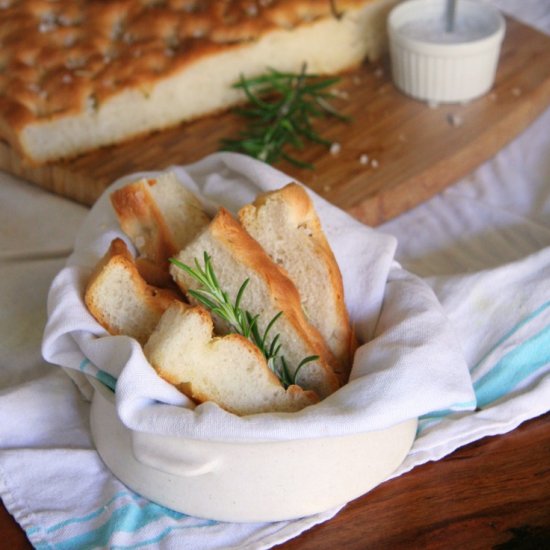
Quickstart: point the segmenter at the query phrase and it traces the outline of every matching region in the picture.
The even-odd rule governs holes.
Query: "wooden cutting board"
[[[338,86],[343,96],[336,104],[339,110],[352,118],[350,124],[324,119],[318,127],[323,136],[340,146],[337,155],[318,145],[309,146],[297,156],[302,160],[314,163],[315,170],[298,169],[286,163],[279,163],[277,167],[364,222],[373,225],[378,225],[421,203],[472,171],[528,126],[550,103],[550,37],[511,19],[507,19],[507,29],[494,88],[489,94],[468,104],[436,107],[408,98],[395,89],[391,81],[389,59],[375,65],[368,63],[351,73],[344,75]],[[120,176],[143,170],[159,170],[171,165],[191,163],[218,149],[220,138],[234,136],[243,123],[236,115],[229,113],[183,125],[120,145],[101,149],[73,160],[40,167],[32,167],[23,162],[11,148],[0,141],[0,168],[56,193],[90,206],[108,185]]]

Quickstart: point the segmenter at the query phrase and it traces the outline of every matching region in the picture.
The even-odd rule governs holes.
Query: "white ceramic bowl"
[[[339,437],[275,442],[233,443],[184,439],[131,431],[122,424],[117,415],[113,392],[95,379],[89,378],[95,389],[91,411],[91,430],[98,452],[109,469],[127,486],[148,499],[174,510],[197,517],[236,522],[276,521],[298,518],[333,509],[365,493],[386,479],[401,463],[413,443],[417,425],[416,418],[385,430]]]
[[[486,93],[493,85],[505,28],[505,20],[498,10],[491,5],[475,0],[457,0],[455,27],[454,32],[445,32],[445,0],[408,0],[394,8],[388,18],[388,30],[393,81],[401,91],[414,98],[431,102],[451,103],[468,101]]]

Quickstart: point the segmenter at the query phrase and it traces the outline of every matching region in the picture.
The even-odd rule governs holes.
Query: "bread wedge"
[[[248,233],[261,245],[275,263],[284,268],[300,293],[301,302],[308,320],[318,329],[338,363],[338,373],[344,382],[348,378],[351,360],[356,346],[354,336],[344,299],[344,291],[341,273],[333,253],[322,229],[321,224],[310,197],[302,186],[292,182],[281,189],[261,195],[251,204],[245,206],[238,212],[239,220]]]
[[[142,264],[142,273],[156,273],[155,280],[161,283],[161,272],[165,273],[165,283],[168,279],[168,259],[189,243],[209,222],[210,218],[204,211],[200,202],[195,195],[181,184],[173,173],[169,172],[153,178],[143,179],[129,184],[111,193],[111,202],[123,231],[128,235],[139,252],[139,260]]]
[[[263,249],[225,209],[221,208],[211,223],[187,246],[176,256],[177,260],[192,267],[196,259],[201,262],[205,252],[209,255],[220,286],[234,301],[243,282],[248,278],[249,282],[241,300],[240,308],[258,316],[258,327],[262,333],[273,317],[282,311],[282,316],[278,319],[271,332],[272,336],[279,334],[282,347],[280,354],[285,357],[292,373],[303,359],[310,356],[319,356],[318,360],[308,363],[300,371],[296,382],[303,388],[314,390],[322,399],[339,388],[339,382],[330,365],[332,356],[321,335],[307,320],[302,310],[299,293],[290,279],[269,257]],[[200,284],[182,269],[172,264],[170,271],[176,282],[184,292],[199,288]]]
[[[213,337],[213,323],[210,314],[201,307],[186,308],[183,304],[174,302],[166,311],[144,348],[145,355],[160,376],[197,402],[212,401],[228,411],[240,415],[244,415],[268,412],[294,412],[319,401],[314,392],[306,391],[295,385],[285,390],[278,379],[268,367],[265,359],[257,347],[241,335],[231,334],[221,337]]]
[[[146,342],[167,307],[175,301],[180,301],[177,294],[172,291],[156,288],[146,283],[140,275],[131,255],[123,240],[117,238],[112,242],[108,251],[96,267],[89,280],[85,293],[84,300],[88,309],[93,316],[111,335],[127,335],[136,339],[142,344]]]

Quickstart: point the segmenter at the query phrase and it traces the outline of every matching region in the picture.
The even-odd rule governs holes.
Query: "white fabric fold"
[[[505,264],[498,268],[452,277],[433,277],[427,280],[438,296],[461,343],[465,358],[470,366],[470,374],[476,397],[476,411],[462,412],[443,410],[421,419],[415,444],[404,463],[395,475],[399,475],[419,464],[439,459],[460,447],[483,437],[505,433],[515,428],[528,419],[546,413],[550,408],[550,246],[517,261]]]
[[[75,250],[53,284],[48,301],[49,318],[46,326],[42,352],[47,361],[77,372],[77,383],[83,385],[82,372],[105,380],[106,375],[116,379],[117,408],[121,420],[130,429],[172,436],[223,441],[246,441],[299,439],[342,435],[386,428],[402,421],[444,408],[474,406],[474,398],[467,366],[447,318],[433,292],[426,283],[403,269],[393,259],[396,240],[363,225],[311,192],[328,239],[335,253],[344,277],[345,294],[358,336],[364,343],[356,353],[349,383],[320,403],[293,414],[260,414],[241,417],[228,413],[211,402],[197,406],[157,375],[147,361],[140,346],[131,338],[107,335],[86,310],[82,298],[89,271],[104,253],[115,236],[123,237],[108,199],[113,189],[139,176],[130,176],[108,189],[91,211],[77,237]],[[280,187],[289,182],[288,176],[262,163],[240,155],[224,153],[213,155],[191,166],[172,168],[182,183],[196,193],[212,211],[222,205],[234,212],[260,192]]]

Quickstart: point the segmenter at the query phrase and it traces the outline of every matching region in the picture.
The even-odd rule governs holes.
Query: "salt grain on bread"
[[[180,303],[174,303],[165,313],[144,348],[145,355],[160,376],[197,402],[212,401],[228,411],[240,415],[268,412],[293,412],[318,402],[318,397],[312,392],[303,390],[297,386],[290,386],[286,391],[268,366],[265,359],[257,347],[241,335],[234,334],[218,337],[213,337],[213,324],[210,314],[201,307],[189,308]]]
[[[90,278],[86,289],[84,298],[87,308],[97,321],[112,335],[126,335],[134,338],[142,344],[146,342],[165,310],[178,298],[174,292],[164,289],[159,289],[147,284],[140,275],[131,255],[123,240],[117,238],[112,242],[108,251],[96,267]]]
[[[297,383],[304,388],[314,390],[322,399],[339,388],[339,382],[330,365],[332,355],[319,332],[307,320],[303,312],[298,291],[290,279],[269,257],[263,249],[223,207],[211,223],[187,246],[176,256],[177,260],[193,267],[196,259],[202,261],[204,251],[208,253],[221,288],[234,299],[244,281],[249,278],[249,283],[242,297],[241,308],[259,316],[260,333],[275,315],[282,310],[283,314],[276,322],[272,330],[273,335],[279,333],[282,346],[282,354],[293,371],[305,357],[316,355],[320,358],[303,366],[299,373]],[[182,290],[197,289],[199,284],[182,269],[173,264],[170,269],[172,275]]]
[[[158,272],[159,268],[167,273],[168,259],[189,243],[210,221],[197,197],[179,182],[174,173],[168,172],[153,178],[142,179],[124,186],[111,194],[111,202],[122,229],[130,238],[140,254],[139,261],[143,263],[142,272],[151,274],[151,277],[162,277]]]
[[[55,2],[37,2],[33,0],[7,1],[0,6],[0,136],[29,161],[40,163],[66,158],[204,115],[221,111],[243,100],[243,93],[230,87],[242,74],[255,75],[271,67],[285,71],[298,71],[305,61],[310,72],[322,74],[338,72],[357,65],[367,56],[372,59],[378,58],[386,45],[385,18],[395,0],[338,0],[335,4],[338,14],[333,13],[330,0],[259,0],[255,1],[173,0],[148,1],[128,0],[104,2],[59,0]]]
[[[352,356],[355,349],[355,340],[344,300],[344,292],[341,274],[333,253],[325,236],[311,200],[305,189],[294,182],[283,188],[261,195],[251,204],[245,206],[239,212],[239,220],[248,233],[263,247],[276,264],[284,268],[298,289],[304,310],[308,319],[319,331],[337,360],[339,366],[338,373],[343,381],[347,380]]]

